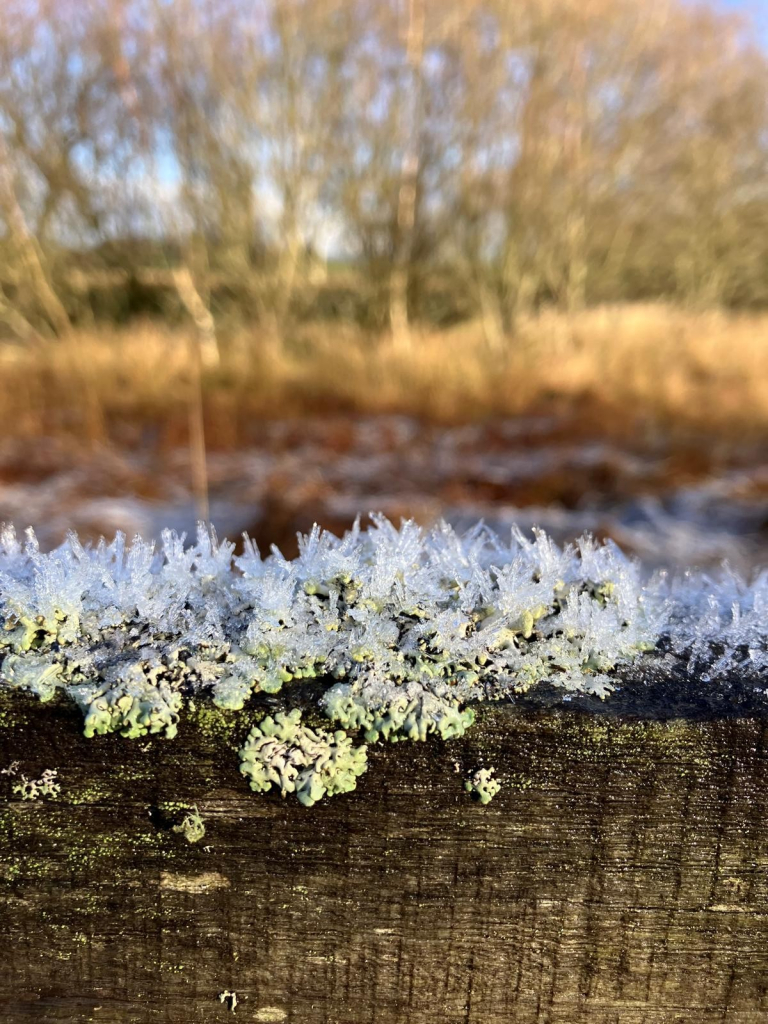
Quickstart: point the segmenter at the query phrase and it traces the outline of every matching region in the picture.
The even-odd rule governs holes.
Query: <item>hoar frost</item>
[[[670,619],[665,631],[669,635],[672,651],[686,660],[689,671],[707,681],[729,674],[763,677],[768,673],[768,570],[762,570],[748,583],[727,567],[717,580],[706,574],[689,574],[671,584],[669,606]]]
[[[234,546],[201,525],[195,545],[167,530],[158,548],[138,538],[128,547],[123,536],[85,548],[73,534],[62,547],[44,555],[30,531],[22,544],[10,528],[0,535],[0,680],[4,686],[31,690],[45,701],[61,688],[82,706],[87,734],[118,732],[127,737],[175,733],[185,697],[207,691],[221,708],[240,709],[254,692],[273,693],[312,677],[329,682],[320,700],[324,714],[348,733],[363,733],[365,741],[459,737],[474,721],[470,702],[511,696],[544,682],[569,693],[610,694],[613,669],[655,647],[661,635],[698,671],[766,670],[768,579],[764,574],[751,587],[731,576],[716,584],[702,576],[669,586],[662,578],[644,586],[638,567],[613,545],[586,538],[562,550],[540,531],[531,540],[514,530],[507,544],[481,523],[461,536],[443,522],[427,533],[409,520],[398,529],[381,516],[373,516],[369,530],[356,526],[341,539],[316,529],[301,539],[298,558],[287,561],[276,548],[265,559],[247,539],[242,557],[234,557]],[[355,773],[312,775],[310,751],[332,742],[333,762],[353,748],[338,731],[331,742],[316,732],[301,747],[311,793],[344,791],[333,779],[345,778],[351,787]],[[252,736],[249,757],[263,749],[273,756],[277,741]]]

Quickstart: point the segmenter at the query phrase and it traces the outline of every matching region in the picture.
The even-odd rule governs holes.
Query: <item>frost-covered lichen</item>
[[[241,710],[255,693],[273,694],[311,679],[324,683],[318,702],[328,718],[349,733],[361,732],[367,741],[459,737],[472,723],[477,701],[509,697],[544,683],[566,694],[585,693],[606,697],[615,685],[615,668],[640,656],[666,635],[668,648],[701,674],[724,674],[736,668],[762,674],[768,666],[768,575],[748,586],[732,576],[716,583],[704,577],[676,582],[642,580],[639,569],[611,543],[599,544],[587,537],[562,550],[540,531],[526,538],[516,529],[505,542],[481,524],[461,535],[444,523],[426,532],[410,521],[397,527],[376,515],[367,531],[358,524],[341,539],[316,528],[301,540],[298,558],[287,561],[276,548],[264,559],[250,541],[239,558],[232,545],[201,526],[195,544],[166,531],[159,548],[138,538],[128,546],[122,536],[89,548],[72,536],[57,550],[42,554],[31,531],[23,543],[7,528],[0,537],[0,686],[28,690],[48,701],[61,690],[82,707],[87,736],[116,732],[128,738],[175,735],[186,697],[209,697],[222,709]],[[319,792],[319,782],[312,781],[300,793]],[[332,743],[315,731],[316,744]],[[286,774],[277,771],[281,791]],[[347,742],[339,739],[335,758]]]
[[[7,686],[31,691],[43,701],[51,700],[60,681],[62,666],[49,656],[40,656],[28,652],[24,654],[9,654],[2,661],[2,679]]]
[[[237,995],[234,991],[227,991],[220,992],[218,998],[220,1003],[228,1003],[230,1010],[234,1013],[239,1002]]]
[[[349,792],[356,788],[357,779],[367,768],[367,753],[365,745],[354,747],[351,739],[342,729],[330,734],[323,730],[312,730],[301,723],[301,711],[295,709],[289,713],[278,713],[275,718],[269,717],[252,729],[244,746],[240,752],[241,772],[249,778],[251,788],[259,792],[265,792],[275,785],[283,796],[295,792],[302,805],[311,806],[323,797]]]
[[[483,768],[476,771],[465,783],[465,789],[478,799],[481,804],[486,805],[497,795],[501,787],[497,779],[493,778],[495,769],[491,767],[488,769]]]
[[[180,691],[209,691],[220,706],[239,710],[253,692],[276,693],[289,683],[330,676],[346,683],[345,697],[361,706],[365,729],[397,735],[433,732],[449,735],[463,728],[455,710],[470,700],[522,690],[544,680],[567,690],[608,693],[611,668],[655,643],[658,616],[640,585],[637,569],[611,544],[599,545],[587,538],[562,551],[540,532],[531,541],[515,531],[507,545],[482,525],[461,536],[443,523],[427,534],[410,521],[398,529],[379,516],[368,531],[356,527],[340,539],[316,529],[302,540],[298,559],[287,561],[276,549],[264,560],[249,542],[242,557],[232,559],[234,548],[201,526],[194,546],[172,532],[164,533],[160,550],[138,539],[128,547],[123,537],[85,549],[74,536],[52,553],[42,554],[31,532],[23,545],[9,529],[0,538],[1,645],[7,651],[0,672],[6,685],[30,689],[45,699],[63,687],[83,705],[90,732],[119,731],[128,736],[174,731]],[[326,703],[329,712],[342,705],[333,694]]]

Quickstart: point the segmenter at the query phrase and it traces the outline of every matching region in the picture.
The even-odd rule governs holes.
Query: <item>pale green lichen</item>
[[[54,769],[46,769],[38,780],[33,780],[22,774],[19,782],[15,783],[12,788],[14,794],[20,796],[22,800],[31,801],[46,797],[54,799],[61,793],[61,785],[56,781],[58,772]]]
[[[371,685],[365,692],[351,684],[337,684],[326,693],[323,699],[327,715],[348,730],[365,729],[365,739],[372,744],[381,738],[393,742],[404,739],[424,741],[430,735],[436,734],[445,740],[460,737],[474,721],[475,715],[471,708],[461,710],[458,705],[415,686],[406,684],[401,686],[385,685],[374,693]]]
[[[2,679],[5,684],[14,688],[28,689],[43,701],[51,700],[61,682],[62,666],[49,655],[27,654],[11,654],[6,656],[2,663]]]
[[[173,831],[182,834],[189,843],[194,844],[204,837],[206,831],[204,823],[196,805],[185,816],[180,824],[173,826]]]
[[[476,771],[471,778],[465,781],[465,789],[478,799],[481,804],[487,805],[500,790],[500,783],[493,777],[495,770],[493,767],[487,769],[483,768]]]
[[[112,682],[84,683],[70,687],[70,692],[85,712],[84,734],[88,737],[116,732],[127,738],[137,738],[150,734],[164,734],[168,739],[176,736],[182,697],[180,693],[161,681],[153,682],[141,665],[133,664],[124,670],[120,679]]]
[[[304,806],[311,806],[323,797],[349,792],[356,788],[357,779],[367,768],[367,752],[365,746],[353,747],[352,739],[340,730],[332,734],[319,730],[313,730],[301,724],[301,711],[295,709],[289,713],[278,712],[274,718],[268,717],[252,729],[240,753],[242,773],[250,779],[251,788],[259,792],[265,792],[275,785],[283,797],[288,793],[296,793],[298,799]]]

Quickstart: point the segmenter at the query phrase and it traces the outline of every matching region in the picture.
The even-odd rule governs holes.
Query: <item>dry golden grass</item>
[[[259,334],[242,332],[222,341],[220,366],[204,371],[203,388],[208,439],[218,446],[242,443],[254,419],[330,409],[365,412],[400,412],[453,421],[571,406],[606,418],[606,430],[634,430],[637,423],[760,437],[768,430],[768,316],[692,313],[659,304],[596,308],[570,318],[549,310],[525,319],[497,351],[488,347],[479,323],[436,332],[414,332],[410,352],[397,351],[385,337],[374,337],[347,325],[303,325],[279,346]],[[120,425],[184,423],[195,385],[189,335],[150,323],[127,328],[78,333],[63,341],[27,348],[11,345],[0,346],[0,428],[14,436],[73,435],[100,441]]]

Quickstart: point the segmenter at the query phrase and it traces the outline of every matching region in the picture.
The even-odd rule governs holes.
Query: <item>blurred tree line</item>
[[[0,315],[5,331],[23,337],[67,333],[82,324],[152,314],[169,320],[191,318],[210,339],[221,322],[259,322],[267,337],[280,338],[296,318],[347,318],[391,333],[404,346],[416,319],[437,324],[479,316],[490,344],[497,344],[519,314],[548,302],[570,312],[591,303],[663,298],[700,306],[759,307],[768,305],[768,59],[739,19],[716,8],[677,0],[5,0],[0,11]]]

